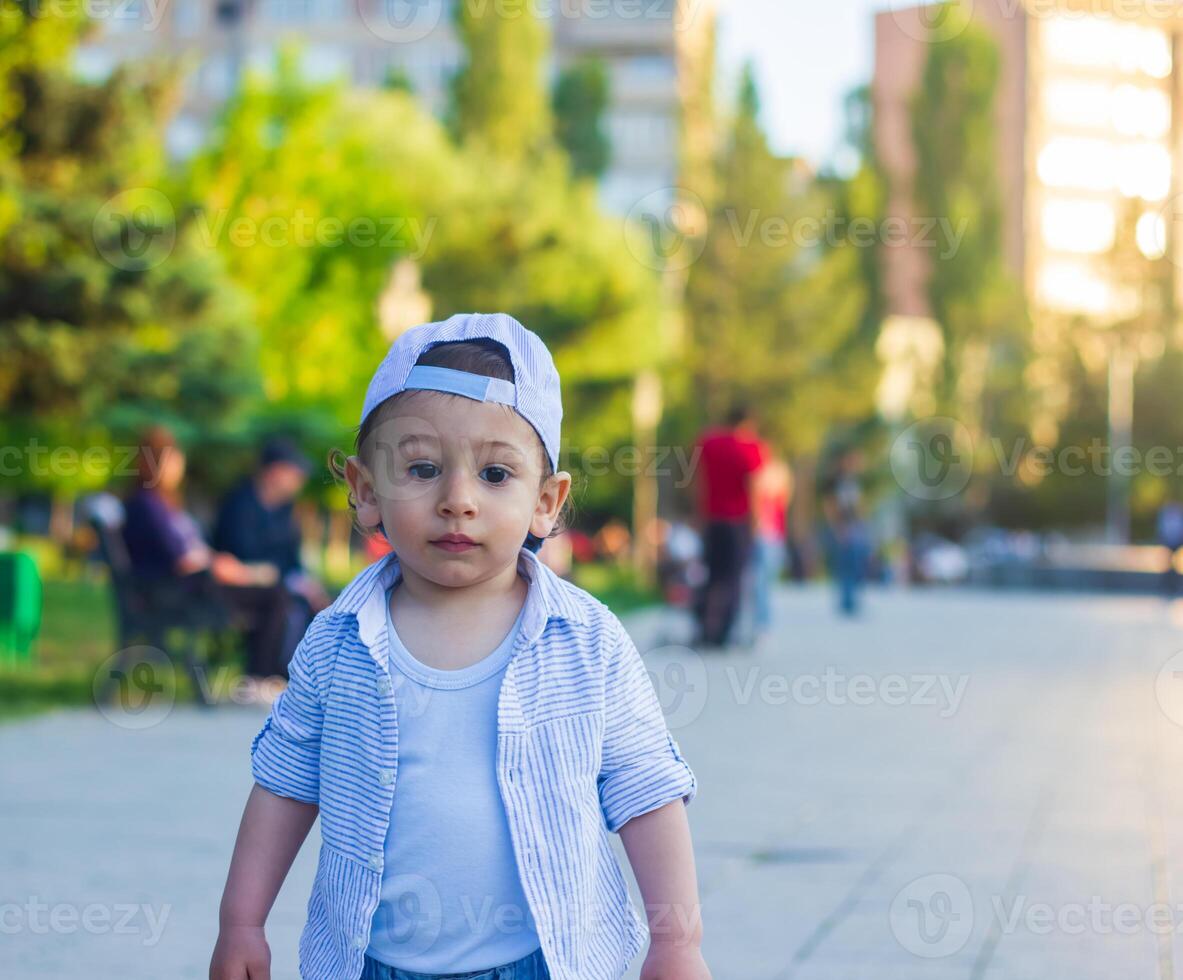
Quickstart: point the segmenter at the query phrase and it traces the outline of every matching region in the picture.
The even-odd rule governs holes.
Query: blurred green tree
[[[197,213],[207,247],[221,255],[236,283],[255,294],[265,396],[274,410],[320,411],[336,427],[355,424],[367,381],[390,342],[378,325],[378,301],[396,259],[422,260],[455,184],[461,180],[456,157],[442,129],[401,90],[356,90],[308,82],[300,75],[300,48],[289,44],[280,52],[272,71],[251,73],[217,119],[206,147],[191,160],[182,178],[183,193]]]
[[[774,155],[758,121],[759,97],[751,65],[743,72],[736,115],[716,169],[717,199],[710,213],[702,255],[690,268],[687,290],[687,346],[688,385],[683,394],[684,424],[696,429],[707,421],[718,421],[732,402],[743,401],[756,408],[764,435],[783,452],[810,455],[817,452],[829,427],[865,417],[872,412],[876,369],[871,348],[860,335],[870,321],[867,311],[873,297],[860,272],[864,256],[842,232],[845,219],[838,211],[863,204],[858,194],[849,194],[840,181],[814,180],[797,162]]]
[[[456,32],[465,52],[465,61],[451,80],[451,99],[448,115],[449,127],[460,142],[472,142],[489,154],[509,161],[527,159],[546,147],[553,137],[552,122],[544,81],[549,34],[546,26],[538,19],[532,4],[522,4],[507,12],[500,4],[457,3],[454,7]]]
[[[1004,255],[1001,193],[997,176],[997,122],[995,105],[1000,69],[998,45],[985,28],[969,21],[954,38],[930,44],[921,84],[912,102],[912,130],[917,162],[913,195],[920,215],[945,222],[962,238],[954,249],[933,249],[928,295],[932,315],[942,328],[946,354],[936,390],[937,410],[954,413],[974,436],[1022,424],[1022,407],[1016,404],[1031,328],[1021,285],[1008,269]]]
[[[576,176],[597,178],[602,175],[610,160],[611,146],[603,128],[603,118],[609,99],[609,79],[604,63],[598,59],[586,59],[573,64],[561,73],[555,85],[552,101],[556,130],[556,137],[571,159],[573,172]]]
[[[347,443],[343,429],[354,426],[367,382],[394,336],[411,323],[380,324],[379,303],[396,261],[414,261],[436,320],[457,312],[503,310],[516,316],[547,340],[562,374],[566,404],[564,439],[568,446],[608,445],[629,435],[628,386],[636,371],[655,357],[656,284],[652,275],[621,250],[620,224],[600,212],[594,187],[573,181],[567,156],[552,145],[526,166],[517,159],[492,156],[480,141],[455,146],[444,128],[404,91],[367,92],[306,83],[299,76],[297,48],[284,51],[271,76],[253,75],[226,108],[206,149],[193,160],[186,178],[186,194],[202,212],[201,224],[238,284],[256,293],[263,379],[271,421],[293,418],[318,450]],[[616,474],[592,488],[594,498],[627,514],[628,474]]]
[[[121,68],[97,85],[72,77],[68,57],[86,25],[81,19],[8,3],[0,23],[0,111],[5,121],[0,160],[0,421],[8,446],[36,440],[78,451],[126,440],[147,420],[172,424],[183,437],[232,425],[256,389],[249,299],[231,286],[215,256],[200,248],[183,213],[178,213],[169,197],[158,133],[175,100],[177,79],[161,64]],[[87,468],[51,466],[23,468],[17,484],[71,493],[104,483],[108,475],[97,462]]]

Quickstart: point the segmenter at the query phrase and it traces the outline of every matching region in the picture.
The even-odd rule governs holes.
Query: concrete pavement
[[[677,643],[687,625],[674,614],[641,613],[626,620],[652,674],[673,732],[699,780],[699,795],[689,808],[704,907],[705,956],[718,980],[870,980],[988,977],[1159,980],[1183,975],[1183,778],[1183,645],[1183,610],[1153,599],[1014,595],[971,592],[873,593],[863,620],[837,621],[825,591],[783,589],[777,597],[778,632],[750,651],[701,656]],[[243,801],[250,785],[248,749],[263,709],[228,705],[209,714],[181,704],[147,723],[90,712],[57,712],[0,727],[0,978],[203,978],[216,929],[217,904]],[[276,979],[295,977],[296,944],[316,860],[311,844],[300,856],[268,924]]]

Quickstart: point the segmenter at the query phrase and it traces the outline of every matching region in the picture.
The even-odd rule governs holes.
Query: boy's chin
[[[469,584],[491,578],[518,563],[521,549],[500,547],[495,550],[489,545],[484,544],[459,552],[451,552],[429,543],[424,546],[423,553],[411,560],[412,567],[422,575],[445,585]]]

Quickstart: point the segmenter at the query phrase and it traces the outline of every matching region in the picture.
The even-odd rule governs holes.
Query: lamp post
[[[884,366],[876,394],[877,410],[888,424],[892,450],[905,429],[905,422],[911,415],[932,413],[932,404],[924,404],[924,396],[930,396],[933,377],[944,353],[944,343],[939,324],[928,317],[894,315],[884,319],[876,343],[876,355]],[[907,488],[900,484],[887,505],[886,540],[894,542],[908,541],[907,509],[904,494]],[[903,580],[899,564],[903,558],[903,551],[894,555],[893,581]]]
[[[688,188],[674,187],[672,200],[664,203],[664,215],[659,221],[654,214],[639,214],[651,237],[654,255],[662,259],[659,269],[660,307],[658,324],[662,362],[673,359],[682,352],[684,337],[683,313],[689,268],[700,254],[708,216],[701,198]],[[646,586],[655,583],[659,543],[655,532],[659,511],[659,486],[656,473],[649,464],[652,449],[656,448],[657,432],[663,405],[663,387],[659,370],[653,366],[640,370],[634,380],[632,407],[632,427],[642,467],[634,482],[632,525],[634,532],[632,564],[639,581]]]
[[[1169,299],[1173,281],[1167,245],[1167,227],[1160,214],[1139,217],[1140,205],[1130,202],[1121,218],[1110,257],[1115,319],[1104,331],[1108,356],[1107,385],[1107,432],[1111,462],[1106,487],[1106,540],[1113,545],[1129,544],[1131,529],[1130,500],[1130,475],[1123,460],[1127,458],[1133,443],[1133,421],[1136,373],[1140,363],[1161,355],[1165,347],[1165,334],[1172,320],[1172,305]]]
[[[377,309],[380,327],[387,340],[392,342],[410,327],[429,321],[432,310],[432,298],[422,290],[419,266],[412,260],[404,257],[394,263],[386,286],[378,298]]]

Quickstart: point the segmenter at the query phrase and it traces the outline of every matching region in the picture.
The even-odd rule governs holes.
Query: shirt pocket
[[[564,811],[565,815],[599,821],[597,779],[601,764],[603,729],[603,714],[596,710],[570,715],[552,718],[528,727],[524,738],[532,779],[540,804]]]

